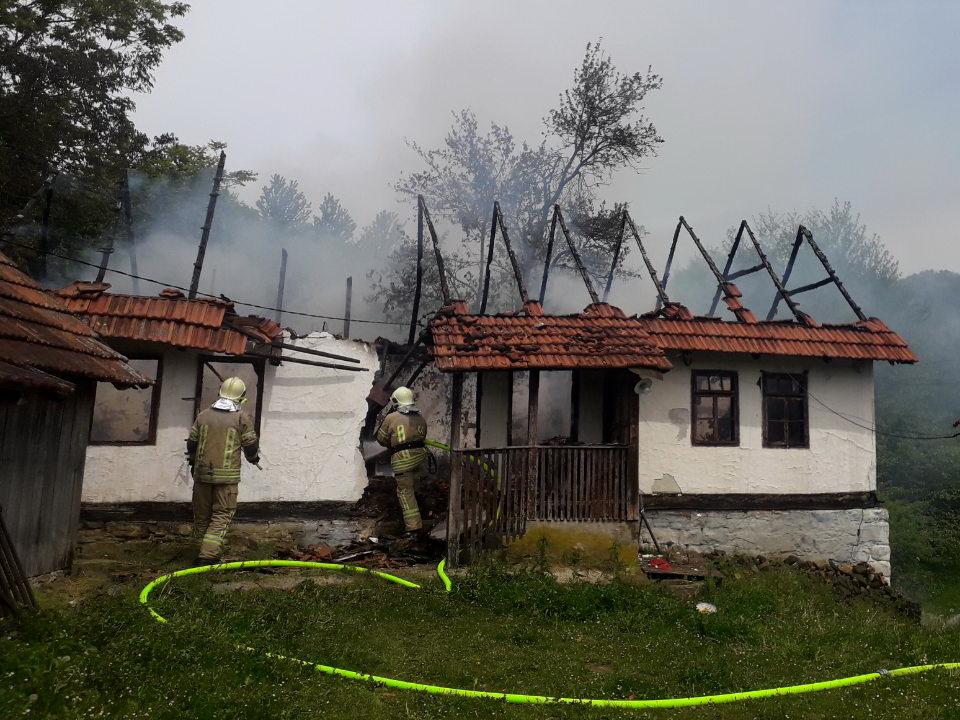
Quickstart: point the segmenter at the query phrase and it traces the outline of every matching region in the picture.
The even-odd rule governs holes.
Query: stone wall
[[[647,510],[647,516],[660,544],[671,543],[704,554],[717,550],[732,553],[773,557],[795,556],[803,560],[831,559],[841,562],[866,562],[886,577],[890,577],[890,555],[888,513],[882,508],[836,510],[742,511],[685,511]],[[644,531],[642,537],[645,542],[649,535]]]

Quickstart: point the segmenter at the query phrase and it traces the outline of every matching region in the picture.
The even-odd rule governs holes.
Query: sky
[[[935,2],[574,2],[564,0],[511,2],[327,1],[198,0],[179,23],[187,38],[166,53],[151,94],[138,96],[135,121],[148,134],[172,131],[191,145],[215,139],[228,143],[228,167],[257,171],[260,180],[243,192],[250,203],[273,172],[297,180],[316,208],[326,191],[339,196],[361,226],[382,209],[398,210],[413,225],[416,208],[392,189],[400,174],[420,168],[408,140],[430,147],[441,144],[453,111],[471,107],[482,122],[506,124],[518,138],[538,143],[542,119],[568,84],[588,42],[599,39],[621,71],[653,70],[664,77],[663,88],[649,96],[645,110],[666,142],[638,171],[623,171],[600,193],[608,202],[630,201],[634,218],[649,229],[649,250],[661,267],[678,214],[683,214],[708,244],[719,245],[729,227],[766,210],[827,208],[835,198],[851,201],[869,230],[880,235],[908,273],[930,268],[960,271],[960,47],[960,3]]]

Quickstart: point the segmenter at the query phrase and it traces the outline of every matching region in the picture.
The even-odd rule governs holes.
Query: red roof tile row
[[[222,354],[241,355],[247,351],[249,342],[268,344],[282,332],[280,326],[272,320],[256,317],[241,317],[236,315],[232,304],[227,301],[211,299],[187,299],[179,291],[165,290],[157,297],[151,297],[108,293],[108,284],[75,282],[58,292],[72,311],[78,314],[103,337],[143,341]]]
[[[457,314],[440,315],[430,323],[434,358],[439,370],[448,371],[601,368],[625,368],[634,367],[667,370],[671,365],[664,353],[637,323],[612,306],[601,304],[592,305],[579,315],[553,316],[539,314],[537,304],[530,304],[527,315],[500,315],[488,316]]]
[[[146,386],[152,383],[128,365],[124,357],[100,342],[91,328],[70,313],[62,300],[44,291],[41,286],[22,272],[4,255],[0,252],[0,385],[15,389],[30,388],[63,394],[73,390],[71,381],[79,378],[110,382],[122,387]]]
[[[872,319],[854,324],[812,327],[790,322],[728,322],[711,318],[694,318],[685,308],[669,307],[670,319],[657,316],[628,317],[618,308],[602,303],[590,305],[580,315],[544,316],[538,304],[530,303],[525,314],[467,315],[462,305],[449,308],[431,321],[432,349],[437,367],[444,371],[481,371],[486,370],[640,368],[667,370],[672,366],[664,351],[700,351],[726,353],[887,361],[909,364],[918,361],[905,341],[879,320]]]
[[[825,325],[812,327],[786,321],[766,322],[753,324],[729,322],[711,318],[694,318],[689,320],[642,316],[635,319],[664,350],[699,351],[822,358],[852,359],[912,363],[919,361],[905,341],[882,322],[874,318],[848,325]]]

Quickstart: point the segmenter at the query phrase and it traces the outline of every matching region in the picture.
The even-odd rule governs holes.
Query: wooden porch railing
[[[457,450],[454,455],[461,464],[462,547],[479,549],[492,533],[502,539],[514,539],[524,533],[527,520],[602,521],[625,521],[638,519],[635,455],[627,445],[542,446],[538,445]]]

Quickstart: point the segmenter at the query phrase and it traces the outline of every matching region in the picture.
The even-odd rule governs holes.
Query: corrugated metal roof
[[[682,306],[671,305],[664,311],[672,317],[648,316],[628,317],[618,308],[601,303],[588,306],[581,315],[545,316],[537,303],[529,304],[527,314],[469,315],[462,304],[449,308],[431,322],[433,353],[438,368],[444,371],[462,371],[636,367],[666,370],[672,367],[664,351],[692,351],[801,357],[847,359],[912,363],[918,360],[903,339],[876,318],[848,325],[807,326],[792,322],[729,322],[713,318],[695,318]]]
[[[280,325],[271,320],[253,316],[241,317],[236,315],[232,304],[225,300],[207,299],[186,299],[181,292],[167,289],[156,297],[116,294],[108,293],[109,284],[76,282],[58,292],[70,309],[82,317],[103,337],[145,341],[177,347],[225,354],[240,355],[246,352],[250,341],[268,343],[281,333]]]
[[[486,370],[644,368],[666,370],[672,367],[663,352],[634,320],[628,318],[617,308],[602,303],[591,305],[582,314],[559,316],[543,315],[537,303],[529,303],[526,314],[485,316],[451,313],[437,316],[430,325],[434,358],[438,368],[444,371],[482,371]]]
[[[34,281],[18,269],[4,254],[0,252],[0,383],[13,388],[27,387],[59,393],[70,392],[73,384],[59,376],[111,382],[119,386],[146,386],[152,383],[128,365],[125,358],[97,340],[92,329],[69,312],[62,300],[46,292]]]

